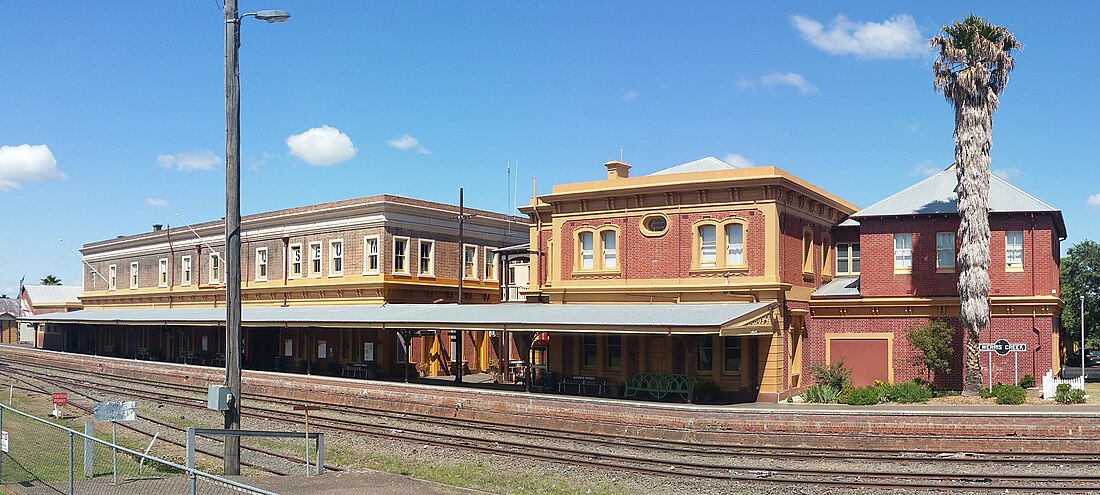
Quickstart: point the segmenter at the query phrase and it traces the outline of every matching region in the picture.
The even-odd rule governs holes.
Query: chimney
[[[629,177],[629,173],[630,165],[621,161],[610,161],[603,164],[607,169],[609,180]]]
[[[152,227],[154,232],[163,230],[162,229],[162,224],[154,224]]]

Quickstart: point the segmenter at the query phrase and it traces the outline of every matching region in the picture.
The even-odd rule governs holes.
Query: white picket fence
[[[1043,390],[1043,398],[1049,400],[1053,400],[1056,392],[1057,386],[1061,384],[1068,384],[1074,389],[1085,390],[1085,384],[1083,375],[1073,379],[1057,379],[1053,378],[1053,371],[1049,370],[1042,378]]]

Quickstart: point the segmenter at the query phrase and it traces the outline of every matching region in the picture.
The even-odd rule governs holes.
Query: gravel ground
[[[347,468],[343,473],[331,472],[320,478],[310,479],[300,476],[278,478],[246,477],[241,480],[249,484],[253,480],[280,493],[398,493],[474,493],[423,481],[415,478],[437,479],[490,493],[515,494],[678,494],[683,493],[704,494],[755,493],[767,494],[898,493],[903,491],[863,489],[857,490],[781,485],[765,482],[748,484],[646,475],[606,469],[567,465],[380,439],[340,432],[326,433],[327,463]],[[157,418],[176,425],[218,428],[221,424],[220,414],[180,406],[143,404],[138,416]],[[751,465],[763,470],[779,467],[812,466],[816,468],[849,470],[874,469],[875,465],[857,461],[772,461],[764,460],[731,460],[738,465]],[[952,464],[948,467],[955,472],[992,472],[1003,473],[1048,471],[1052,474],[1066,472],[1066,466],[972,466]],[[246,429],[287,430],[289,426],[282,422],[244,418],[241,426]],[[244,439],[243,443],[258,442],[265,448],[301,452],[301,442]],[[165,444],[155,451],[171,460],[183,459],[182,449]],[[891,464],[889,469],[939,470],[944,468],[916,461],[902,466]],[[201,460],[201,466],[220,472],[220,460],[208,458]],[[220,444],[208,439],[199,444],[213,451],[221,450]],[[182,433],[165,431],[157,426],[163,436],[182,439]],[[303,468],[283,462],[279,468],[298,471]],[[244,451],[241,459],[257,460],[260,456]],[[550,439],[557,444],[577,446],[567,439]],[[1100,468],[1090,467],[1083,471],[1095,475],[1100,474]],[[391,420],[385,420],[397,431],[401,425]],[[123,396],[103,396],[107,400],[123,400]],[[348,415],[326,411],[326,415],[334,417]],[[382,475],[378,469],[402,475]],[[505,434],[496,434],[502,439],[510,438]]]

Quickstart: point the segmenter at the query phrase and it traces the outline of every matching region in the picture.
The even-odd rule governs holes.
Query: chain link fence
[[[238,494],[275,495],[270,492],[216,476],[142,453],[136,445],[128,447],[111,443],[109,434],[99,439],[100,434],[85,434],[0,404],[0,428],[3,432],[3,450],[0,454],[0,488],[18,494],[105,494]]]

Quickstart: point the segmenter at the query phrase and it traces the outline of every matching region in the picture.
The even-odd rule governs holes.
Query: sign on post
[[[303,411],[305,419],[305,474],[308,478],[310,474],[309,434],[309,415],[310,411],[317,411],[321,409],[319,406],[311,405],[295,405],[291,408],[296,411]],[[320,465],[318,462],[318,474],[320,474]]]
[[[63,392],[57,393],[52,393],[52,403],[57,406],[65,406],[68,402],[67,393]]]
[[[1005,356],[1011,353],[1025,352],[1027,349],[1027,343],[1012,343],[1005,339],[999,339],[995,342],[991,343],[979,343],[979,352],[985,352],[996,353],[1000,356]],[[990,356],[989,370],[989,376],[990,390],[992,390],[993,380],[993,367],[992,356]],[[1015,354],[1016,363],[1015,380],[1019,383],[1018,362],[1018,354]]]
[[[9,433],[3,430],[0,434],[0,451],[5,453],[9,452]]]
[[[137,406],[135,401],[127,401],[125,402],[95,402],[93,410],[95,421],[136,421]]]

